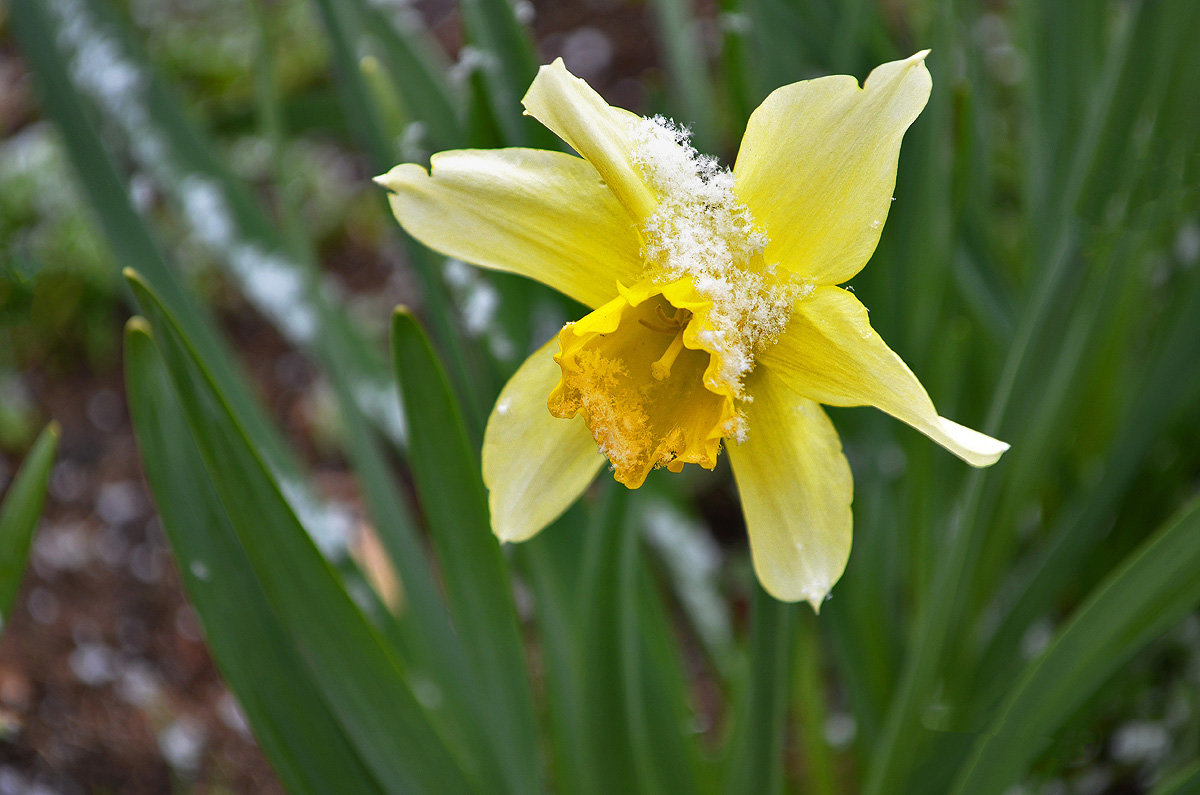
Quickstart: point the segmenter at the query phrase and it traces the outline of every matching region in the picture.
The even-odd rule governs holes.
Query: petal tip
[[[575,77],[566,68],[562,58],[558,57],[548,64],[543,64],[538,67],[538,71],[526,92],[520,101],[524,109],[523,115],[534,115],[530,108],[531,102],[536,101],[535,94],[543,90],[542,85],[548,80],[555,79],[557,73],[570,77]]]
[[[493,533],[501,543],[517,543],[527,540],[537,534],[543,528],[531,525],[526,517],[520,516],[498,504],[496,491],[490,491],[489,496],[489,505]]]
[[[507,543],[511,544],[520,543],[528,540],[540,533],[545,528],[522,521],[514,522],[501,522],[493,517],[493,533],[501,543]]]
[[[937,422],[944,435],[943,439],[935,439],[972,466],[979,468],[994,465],[1011,446],[1007,443],[961,425],[943,417],[938,417]]]
[[[781,602],[792,603],[806,602],[810,605],[816,614],[820,613],[821,606],[827,601],[833,585],[822,585],[804,584],[792,581],[784,582],[776,582],[764,577],[759,573],[759,580],[764,590],[773,598]]]
[[[403,163],[395,166],[386,173],[373,177],[372,181],[381,186],[392,193],[398,193],[404,188],[413,184],[416,179],[427,178],[431,175],[424,167],[414,163]]]

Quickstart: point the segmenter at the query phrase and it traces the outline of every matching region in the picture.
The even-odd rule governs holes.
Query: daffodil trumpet
[[[853,480],[837,433],[821,405],[872,405],[916,428],[973,466],[992,465],[1009,445],[941,417],[910,368],[872,331],[864,306],[840,285],[852,278],[873,254],[891,203],[901,139],[927,102],[932,81],[920,54],[876,67],[862,86],[848,75],[792,83],[773,92],[750,117],[733,170],[694,150],[687,130],[659,117],[647,119],[610,105],[559,61],[542,67],[523,100],[525,110],[562,138],[577,155],[521,148],[447,151],[432,156],[430,168],[404,163],[378,178],[402,227],[427,246],[464,261],[537,279],[592,308],[529,357],[503,389],[486,427],[482,461],[495,533],[505,542],[527,540],[560,515],[587,486],[606,460],[619,482],[637,489],[654,467],[679,472],[688,462],[712,469],[723,445],[728,451],[746,519],[755,571],[764,588],[778,599],[820,605],[845,568],[851,544]]]

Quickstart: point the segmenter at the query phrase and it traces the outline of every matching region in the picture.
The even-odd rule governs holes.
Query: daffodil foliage
[[[21,312],[52,319],[79,297],[48,275],[80,264],[38,262],[54,235],[28,219],[53,214],[71,192],[53,158],[74,169],[79,217],[95,220],[134,298],[122,361],[143,470],[208,649],[282,787],[293,793],[833,793],[995,795],[1022,790],[1198,792],[1200,501],[1194,500],[1200,461],[1200,54],[1196,0],[964,3],[624,0],[589,6],[584,24],[552,3],[463,0],[432,29],[420,17],[445,8],[358,0],[281,0],[132,14],[117,0],[15,0],[0,28],[0,63],[19,66],[10,138],[0,143],[1,234],[0,315],[16,315],[15,362],[34,350],[34,394],[58,376],[35,362],[54,347]],[[51,511],[81,517],[49,430],[13,480],[0,513],[0,578],[6,633],[46,632],[18,590],[44,484]],[[293,447],[270,412],[299,357],[319,376],[289,408],[287,428],[312,434]],[[15,732],[13,767],[24,781],[61,750],[38,732]],[[198,767],[173,771],[179,789],[230,787],[211,749]],[[228,341],[226,320],[240,311],[237,341],[270,325],[278,335],[249,353]],[[68,414],[60,450],[94,462]],[[164,721],[158,700],[121,713],[154,728]],[[387,282],[345,278],[364,252]],[[608,96],[636,97],[638,115],[610,105],[567,66]],[[379,332],[399,300],[413,306],[392,316],[390,360]],[[0,356],[0,393],[13,397],[12,363]],[[462,21],[462,48],[447,51],[449,19]],[[11,636],[5,665],[20,665],[24,640]],[[320,480],[297,450],[321,453]],[[108,753],[69,743],[72,759]]]
[[[764,587],[779,599],[820,605],[845,568],[851,545],[852,477],[836,431],[820,405],[872,405],[910,424],[974,467],[993,464],[1009,445],[941,417],[913,372],[872,330],[864,306],[840,285],[858,274],[875,249],[891,205],[902,136],[927,103],[931,82],[922,53],[877,67],[862,85],[849,76],[824,77],[779,88],[751,115],[732,171],[692,147],[688,130],[662,117],[644,118],[610,105],[559,61],[542,68],[523,100],[525,109],[580,155],[525,149],[447,151],[433,156],[430,169],[404,163],[380,177],[398,220],[415,238],[450,256],[539,280],[593,309],[534,353],[505,387],[488,422],[482,459],[495,532],[504,541],[521,541],[539,532],[573,502],[607,458],[617,481],[637,489],[656,466],[679,472],[689,462],[712,470],[723,445],[729,453],[746,517],[755,569]]]

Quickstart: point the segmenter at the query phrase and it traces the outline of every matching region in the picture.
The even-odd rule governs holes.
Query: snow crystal
[[[204,727],[199,721],[189,717],[183,717],[173,722],[158,735],[158,745],[163,756],[173,769],[184,771],[194,771],[199,765],[207,739]]]
[[[497,65],[497,59],[495,55],[483,49],[469,45],[460,48],[457,62],[452,65],[448,73],[449,82],[453,85],[464,86],[476,71],[482,72],[495,69]]]
[[[364,413],[375,420],[391,439],[402,444],[407,436],[406,420],[401,408],[401,400],[395,381],[379,379],[365,380],[355,383],[353,389],[355,401]]]
[[[180,186],[180,194],[185,216],[194,234],[203,242],[223,255],[246,296],[295,344],[304,345],[315,337],[318,326],[317,312],[308,302],[308,289],[299,266],[289,258],[239,238],[231,211],[220,186],[211,179],[193,174],[185,177]]]
[[[104,484],[99,489],[95,505],[96,515],[108,525],[121,525],[137,519],[145,514],[148,508],[142,491],[137,482],[130,480],[123,480]]]
[[[603,74],[610,65],[614,55],[614,46],[609,36],[599,29],[588,26],[583,26],[567,34],[562,45],[562,57],[571,72],[584,78],[588,78]]]
[[[846,748],[852,743],[857,733],[857,724],[855,719],[851,714],[844,712],[833,712],[827,717],[824,727],[825,741],[832,747],[836,749]]]
[[[290,478],[277,476],[281,492],[299,521],[327,559],[336,561],[345,557],[354,529],[353,519],[346,509],[331,503],[323,503],[316,500],[302,483]]]
[[[501,302],[501,295],[492,284],[475,269],[456,259],[446,259],[442,275],[451,289],[451,293],[459,312],[464,329],[470,337],[486,338],[494,356],[503,360],[512,359],[516,353],[516,346],[495,319]]]
[[[1136,720],[1125,724],[1116,730],[1111,741],[1111,753],[1115,759],[1126,764],[1159,760],[1169,752],[1172,738],[1169,731],[1161,723],[1142,720]]]
[[[530,0],[518,0],[512,4],[514,16],[521,25],[528,26],[532,25],[536,18],[536,8]]]
[[[661,116],[642,120],[635,126],[635,162],[660,202],[643,226],[643,254],[648,264],[648,275],[659,284],[689,276],[699,294],[713,303],[701,340],[720,360],[719,380],[740,394],[742,378],[752,369],[754,352],[763,344],[775,339],[785,328],[794,302],[813,286],[794,283],[762,258],[769,239],[754,221],[748,208],[734,194],[734,175],[713,157],[699,154],[691,144],[691,131]]]
[[[248,737],[251,731],[248,721],[242,708],[232,693],[226,691],[219,698],[217,704],[217,712],[223,724]]]
[[[168,142],[158,133],[146,101],[151,79],[137,63],[125,56],[122,46],[78,0],[54,0],[47,6],[59,19],[57,43],[66,55],[72,82],[106,111],[107,117],[119,127],[139,163],[163,186],[177,189],[177,197],[193,235],[225,258],[248,297],[298,346],[311,341],[317,334],[318,315],[309,304],[300,266],[291,259],[242,238],[221,186],[207,177],[187,172],[172,158]]]
[[[202,581],[207,581],[211,578],[211,573],[207,565],[202,560],[193,560],[190,565],[189,568],[193,576]]]
[[[90,643],[77,646],[67,659],[72,672],[79,681],[86,685],[94,687],[106,684],[111,681],[114,675],[114,663],[112,651],[106,646],[96,643]]]
[[[643,524],[647,538],[657,551],[672,574],[682,602],[695,624],[698,631],[710,648],[723,649],[730,643],[732,632],[728,613],[720,596],[716,581],[720,568],[721,550],[703,525],[682,512],[668,501],[655,498],[646,503],[642,512]]]

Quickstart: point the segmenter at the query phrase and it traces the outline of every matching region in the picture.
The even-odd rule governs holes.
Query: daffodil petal
[[[747,386],[754,400],[744,405],[749,431],[746,441],[728,449],[745,516],[755,571],[761,584],[772,596],[784,601],[808,601],[816,611],[844,570],[851,549],[853,480],[835,428],[819,404],[794,393],[776,373],[756,371]]]
[[[892,200],[901,137],[927,103],[932,81],[923,61],[926,50],[903,61],[886,63],[874,69],[861,89],[851,76],[830,76],[791,84],[775,90],[750,117],[734,169],[737,193],[771,240],[764,254],[768,262],[777,262],[820,284],[840,284],[859,272],[875,249]]]
[[[559,58],[549,65],[542,66],[522,101],[527,115],[531,115],[557,135],[593,165],[613,193],[625,207],[634,223],[641,224],[656,206],[656,197],[642,179],[632,157],[635,148],[633,136],[640,117],[626,110],[610,106],[583,80],[572,75]]]
[[[888,347],[870,325],[866,308],[849,292],[837,287],[820,287],[799,303],[785,332],[775,344],[759,352],[758,364],[787,379],[795,390],[824,404],[842,406],[872,405],[916,428],[974,467],[993,465],[1010,445],[939,416],[923,386],[899,356]]]
[[[558,517],[587,487],[604,461],[582,417],[559,419],[549,413],[545,401],[560,379],[560,370],[552,356],[559,346],[555,337],[526,360],[502,390],[486,427],[482,455],[483,479],[489,490],[489,503],[494,531],[501,541],[516,542],[530,538]]]
[[[474,264],[531,277],[593,308],[617,296],[617,281],[632,282],[643,269],[638,233],[621,206],[605,187],[595,169],[583,159],[564,153],[515,148],[495,150],[455,150],[432,155],[430,173],[417,164],[400,164],[376,180],[390,191],[390,205],[400,223],[412,236],[433,249]]]

